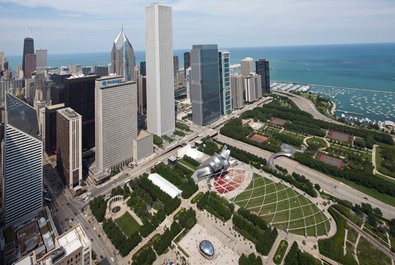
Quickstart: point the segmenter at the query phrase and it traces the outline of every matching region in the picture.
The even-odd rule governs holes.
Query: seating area
[[[238,169],[231,169],[227,172],[220,176],[214,179],[214,186],[217,192],[221,194],[227,193],[234,190],[239,187],[244,180],[245,178],[245,173],[246,173],[244,169],[236,168]]]

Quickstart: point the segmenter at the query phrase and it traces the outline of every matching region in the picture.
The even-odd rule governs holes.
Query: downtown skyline
[[[360,1],[316,1],[246,1],[241,8],[237,1],[228,1],[225,6],[221,1],[202,1],[196,2],[183,0],[165,2],[173,7],[174,49],[190,48],[194,43],[218,43],[220,47],[248,47],[332,44],[387,42],[395,42],[395,38],[392,33],[395,25],[395,4],[385,0],[375,1],[368,0]],[[114,33],[120,30],[122,25],[135,50],[144,50],[144,7],[149,2],[137,0],[132,2],[119,0],[109,3],[99,3],[94,6],[88,1],[77,3],[29,0],[23,2],[11,0],[0,0],[0,23],[8,26],[0,28],[0,35],[8,37],[0,39],[0,47],[8,55],[17,55],[21,53],[21,39],[30,35],[30,27],[38,48],[46,48],[53,54],[79,52],[83,53],[108,51],[108,42],[114,39]],[[243,38],[235,38],[238,32],[243,32]],[[132,8],[125,8],[125,4]]]

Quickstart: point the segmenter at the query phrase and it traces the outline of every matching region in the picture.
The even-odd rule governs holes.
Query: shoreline
[[[336,107],[336,103],[331,100],[332,106],[331,113],[333,116],[337,116],[335,115]]]

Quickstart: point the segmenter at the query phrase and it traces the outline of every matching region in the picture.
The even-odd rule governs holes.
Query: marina
[[[368,122],[375,123],[381,121],[395,121],[395,92],[366,89],[342,87],[312,84],[306,84],[288,83],[273,81],[271,84],[271,89],[275,91],[292,92],[310,92],[324,97],[329,99],[336,104],[335,115],[349,120],[353,120],[361,122]]]

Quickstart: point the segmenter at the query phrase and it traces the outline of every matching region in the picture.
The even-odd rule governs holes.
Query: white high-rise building
[[[242,59],[240,63],[241,65],[241,75],[243,76],[247,76],[255,71],[253,69],[253,65],[254,63],[253,58],[249,57],[245,57],[247,58]]]
[[[56,125],[57,134],[56,141],[57,139],[56,148],[58,156],[57,163],[66,181],[67,186],[71,189],[79,185],[82,180],[82,116],[70,108],[62,108],[64,109],[57,110]]]
[[[175,129],[175,111],[174,88],[174,74],[173,55],[172,12],[171,7],[160,4],[154,4],[145,8],[146,53],[146,66],[147,88],[147,127],[148,131],[159,136],[172,134]]]
[[[4,134],[2,156],[2,171],[3,175],[2,180],[2,193],[4,216],[4,222],[6,225],[14,223],[22,218],[29,219],[30,215],[34,214],[43,207],[43,146],[40,135],[36,110],[24,102],[8,93],[5,98],[5,115]]]
[[[133,155],[133,139],[138,136],[137,119],[137,87],[136,82],[132,81],[125,82],[122,76],[107,76],[96,80],[95,91],[95,153],[96,167],[99,172],[103,172],[109,169],[115,169],[132,161]]]
[[[44,68],[48,66],[47,51],[46,49],[40,49],[36,50],[36,67],[39,68]]]

